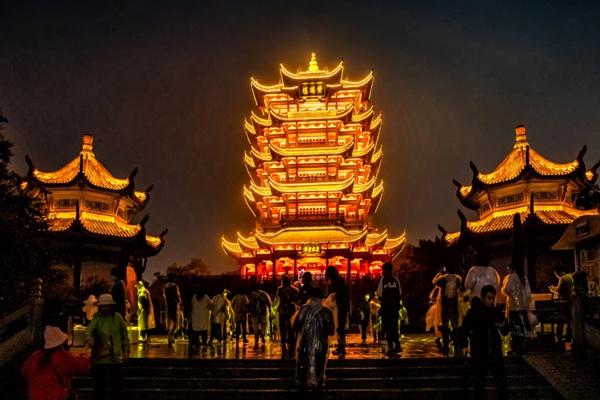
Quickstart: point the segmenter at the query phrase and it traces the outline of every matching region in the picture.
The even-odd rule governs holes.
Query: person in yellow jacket
[[[137,322],[142,341],[149,341],[149,330],[154,329],[156,325],[155,326],[154,310],[150,292],[146,287],[144,281],[140,281],[136,284],[137,294],[137,305],[138,315]]]

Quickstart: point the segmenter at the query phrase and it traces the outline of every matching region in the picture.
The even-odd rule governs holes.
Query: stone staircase
[[[316,394],[299,393],[294,384],[294,362],[290,360],[213,360],[191,359],[130,359],[124,371],[125,398],[129,400],[140,399],[216,399],[266,400],[316,397],[326,399],[465,399],[473,397],[471,390],[465,391],[466,373],[465,360],[450,358],[421,358],[401,359],[386,359],[330,360],[327,371],[327,384],[322,393]],[[506,368],[511,399],[558,399],[562,398],[534,369],[520,358],[506,358]],[[92,382],[90,377],[82,377],[74,379],[74,385],[83,400],[92,398]],[[489,398],[496,398],[492,389]],[[487,383],[491,386],[492,380],[490,376]]]

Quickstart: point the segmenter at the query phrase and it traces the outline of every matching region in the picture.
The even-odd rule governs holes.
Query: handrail
[[[17,310],[0,320],[0,332],[1,332],[9,325],[15,321],[16,321],[25,315],[30,314],[32,310],[32,304],[28,304],[24,306]]]

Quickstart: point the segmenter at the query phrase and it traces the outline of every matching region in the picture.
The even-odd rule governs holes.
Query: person
[[[448,355],[449,349],[450,337],[454,335],[454,331],[458,326],[458,290],[462,282],[462,278],[458,275],[447,271],[444,266],[441,271],[434,277],[432,283],[442,289],[440,293],[441,299],[441,313],[442,352],[443,354]]]
[[[343,279],[340,275],[338,269],[334,266],[330,266],[326,268],[325,277],[328,287],[328,296],[334,295],[332,297],[335,302],[337,310],[337,319],[336,328],[338,336],[338,342],[337,349],[333,351],[333,354],[337,356],[344,356],[346,353],[346,323],[350,306],[349,294]]]
[[[430,332],[432,328],[434,330],[435,342],[439,349],[441,350],[441,334],[439,330],[441,323],[441,308],[438,303],[441,302],[440,293],[442,288],[434,286],[428,297],[429,307],[425,317],[426,327],[425,331]]]
[[[374,294],[371,298],[369,305],[369,310],[371,327],[373,338],[374,343],[377,343],[379,339],[379,334],[381,327],[380,315],[380,311],[381,305],[377,294]]]
[[[573,273],[563,273],[559,275],[555,271],[555,275],[559,280],[557,285],[548,287],[555,297],[555,299],[566,302],[568,307],[569,312],[567,313],[568,317],[566,324],[567,328],[566,337],[563,336],[565,323],[561,322],[557,324],[556,331],[556,336],[559,343],[563,343],[563,340],[570,341],[572,337],[572,333],[570,317],[570,313],[572,301],[572,297],[574,293],[574,288]]]
[[[531,291],[527,277],[525,275],[522,263],[511,264],[509,266],[509,274],[505,277],[501,293],[507,297],[506,306],[506,311],[511,331],[511,348],[512,352],[519,356],[523,354],[525,341],[530,332],[530,328],[528,315],[531,298]]]
[[[127,328],[125,321],[119,313],[115,311],[116,304],[111,294],[101,294],[98,303],[99,310],[87,328],[86,335],[88,344],[92,349],[92,367],[94,382],[94,395],[96,399],[104,399],[108,381],[110,382],[111,392],[111,399],[122,399],[122,367],[129,357],[129,342]]]
[[[114,283],[111,289],[111,294],[115,303],[115,310],[122,316],[125,321],[127,321],[127,292],[126,285],[124,281],[121,277],[120,271],[118,267],[111,268],[111,275],[113,279]]]
[[[486,252],[478,251],[475,262],[476,264],[471,267],[467,273],[465,280],[464,286],[467,292],[470,297],[477,297],[481,298],[481,289],[487,285],[491,285],[498,292],[500,285],[500,277],[496,269],[489,265],[489,257]]]
[[[199,337],[201,338],[203,347],[209,346],[208,339],[208,331],[210,327],[211,319],[211,312],[213,305],[212,301],[209,297],[198,284],[194,295],[191,300],[190,326],[191,328],[189,334],[189,346],[196,351],[200,345]]]
[[[86,325],[93,319],[93,317],[98,310],[97,301],[97,297],[92,294],[88,296],[88,298],[84,301],[84,305],[82,309],[83,312],[85,317],[84,321]]]
[[[157,272],[154,275],[155,279],[151,283],[148,288],[151,294],[152,301],[154,309],[155,323],[157,328],[164,329],[166,328],[166,313],[165,306],[166,302],[164,296],[164,291],[167,281],[167,277]]]
[[[468,337],[470,342],[471,360],[474,379],[475,399],[486,399],[485,387],[488,369],[492,371],[496,387],[498,399],[507,399],[507,386],[502,353],[502,343],[500,334],[504,335],[508,334],[508,327],[502,312],[495,306],[496,290],[492,285],[486,285],[481,290],[478,296],[472,297],[471,306],[465,317],[461,331],[461,336]]]
[[[402,340],[403,337],[402,333],[402,326],[405,326],[409,324],[409,319],[408,312],[402,301],[403,300],[400,300],[399,319],[399,323],[398,328],[399,336]]]
[[[302,285],[299,291],[297,299],[297,303],[299,307],[307,303],[307,301],[311,299],[313,295],[313,291],[315,288],[313,284],[312,276],[311,272],[307,271],[302,274]]]
[[[227,315],[227,310],[228,302],[225,293],[225,289],[213,296],[212,301],[213,307],[211,317],[212,326],[211,333],[211,338],[209,341],[212,343],[215,338],[219,342],[224,342],[226,339],[226,328],[225,330]]]
[[[402,292],[400,282],[393,274],[393,264],[388,262],[383,265],[383,275],[378,285],[377,294],[381,300],[381,312],[383,328],[386,338],[388,346],[387,355],[399,354],[402,350],[398,333],[398,324],[401,296]]]
[[[279,329],[280,337],[282,348],[282,352],[285,353],[286,349],[289,350],[293,348],[294,340],[294,332],[292,331],[291,318],[296,311],[296,307],[295,303],[297,299],[299,291],[295,287],[291,286],[291,280],[289,276],[284,275],[281,282],[281,286],[277,289],[276,296],[278,300]]]
[[[150,293],[143,281],[139,281],[136,285],[137,293],[137,303],[138,317],[137,322],[142,341],[149,341],[149,331],[156,327],[155,322],[153,305]]]
[[[257,349],[259,338],[262,340],[263,347],[265,343],[266,327],[269,315],[269,310],[271,307],[271,300],[268,294],[257,285],[250,297],[250,311],[255,338],[254,341],[254,348]]]
[[[366,344],[367,334],[368,329],[370,320],[370,295],[367,293],[361,300],[359,304],[358,311],[360,323],[362,345]]]
[[[168,332],[168,345],[173,347],[175,340],[175,332],[179,329],[178,324],[179,314],[179,307],[181,303],[181,297],[179,287],[175,282],[176,274],[170,271],[167,276],[168,281],[164,288],[164,292],[163,296],[165,300],[166,322],[166,328]]]
[[[324,385],[326,377],[325,373],[328,350],[328,338],[335,333],[334,328],[334,318],[331,310],[324,306],[322,301],[323,295],[321,289],[315,288],[312,292],[313,297],[306,302],[302,307],[295,321],[293,327],[298,337],[296,353],[296,371],[295,376],[296,382],[301,388],[318,389]]]
[[[67,399],[71,390],[71,378],[76,375],[86,374],[90,367],[90,361],[86,353],[76,357],[67,351],[65,346],[68,336],[57,327],[53,326],[46,326],[44,332],[44,343],[43,350],[37,350],[28,357],[21,368],[21,372],[27,383],[28,399],[33,400],[63,400]]]
[[[231,302],[231,306],[233,310],[235,322],[235,335],[236,343],[239,343],[240,333],[242,334],[243,342],[244,344],[248,343],[247,336],[247,326],[249,303],[249,299],[247,295],[242,292],[238,292],[233,298]]]
[[[277,341],[277,336],[279,329],[279,315],[278,311],[279,303],[279,298],[275,297],[272,302],[269,310],[268,317],[267,330],[267,334],[272,342]]]

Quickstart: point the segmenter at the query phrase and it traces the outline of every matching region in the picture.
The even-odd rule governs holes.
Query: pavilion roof
[[[520,125],[516,127],[515,142],[513,148],[497,166],[493,171],[486,173],[480,172],[475,165],[471,163],[473,174],[472,182],[468,185],[462,185],[455,181],[457,188],[457,196],[468,208],[473,208],[469,201],[479,190],[484,188],[518,181],[529,171],[539,178],[544,179],[571,177],[575,178],[580,177],[582,181],[593,184],[597,177],[596,170],[598,164],[586,172],[583,157],[586,150],[585,146],[574,161],[563,163],[558,163],[547,159],[531,147],[528,143],[525,126]]]
[[[28,179],[42,186],[68,186],[72,184],[79,178],[93,188],[114,192],[130,192],[132,199],[141,205],[145,205],[149,199],[149,193],[151,188],[145,191],[138,191],[134,190],[134,177],[137,173],[137,169],[133,170],[129,177],[125,178],[118,178],[112,175],[101,162],[97,159],[93,149],[93,136],[89,135],[83,135],[82,148],[78,156],[62,167],[57,170],[48,172],[42,171],[35,167],[29,157],[26,158],[29,165]],[[28,187],[25,183],[23,188]]]
[[[484,218],[473,221],[465,221],[465,229],[474,234],[487,234],[510,231],[513,229],[513,219],[515,214],[519,214],[521,221],[524,222],[532,215],[528,206],[524,206],[509,210],[492,212]],[[568,225],[582,215],[598,215],[598,210],[580,210],[563,206],[554,205],[545,207],[536,205],[533,215],[539,219],[544,225]],[[459,239],[461,232],[444,232],[443,238],[448,243],[453,243]]]
[[[68,211],[52,212],[48,214],[47,218],[49,231],[54,232],[65,232],[77,229],[77,226],[86,233],[102,238],[121,239],[128,240],[143,236],[145,242],[150,249],[157,252],[161,249],[164,244],[163,236],[166,232],[158,236],[146,234],[143,226],[139,224],[129,224],[114,216],[86,211]]]

